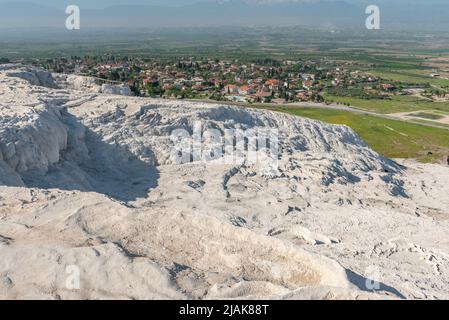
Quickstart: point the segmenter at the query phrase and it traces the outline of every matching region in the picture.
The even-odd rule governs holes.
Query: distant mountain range
[[[221,26],[242,25],[246,26],[263,25],[277,26],[282,25],[296,25],[319,26],[332,28],[345,27],[358,27],[363,28],[366,17],[365,8],[367,4],[379,4],[381,8],[381,21],[384,28],[420,29],[447,30],[449,26],[449,0],[375,0],[371,1],[359,0],[221,0],[156,0],[152,1],[138,0],[102,0],[92,1],[80,0],[76,1],[56,0],[35,0],[28,2],[15,2],[0,1],[0,28],[12,29],[22,27],[34,28],[39,27],[64,28],[66,4],[78,3],[81,9],[82,21],[82,28],[125,28],[203,26]]]

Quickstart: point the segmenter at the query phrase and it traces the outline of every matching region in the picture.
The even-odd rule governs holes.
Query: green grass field
[[[430,75],[431,71],[427,70],[425,72],[417,70],[403,71],[386,71],[374,70],[372,73],[377,77],[381,78],[385,80],[396,82],[408,83],[417,84],[428,84],[442,88],[449,88],[449,80],[445,79],[437,78],[432,78]]]
[[[413,158],[425,163],[438,162],[444,161],[449,155],[449,131],[431,127],[367,115],[363,115],[345,111],[310,108],[276,107],[269,107],[268,109],[272,110],[323,121],[334,124],[341,124],[349,126],[354,130],[376,151],[390,158]]]
[[[392,96],[391,99],[369,99],[371,100],[349,97],[341,97],[325,94],[324,95],[325,99],[344,104],[348,104],[354,107],[376,113],[387,114],[403,112],[408,112],[430,110],[438,110],[446,112],[449,112],[449,102],[431,102],[420,98],[409,96]]]

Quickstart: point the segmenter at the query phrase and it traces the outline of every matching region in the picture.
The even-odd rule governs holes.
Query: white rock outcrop
[[[76,75],[55,75],[58,82],[62,84],[62,86],[71,90],[83,91],[84,92],[101,93],[101,85],[97,84],[94,78]]]
[[[135,299],[174,298],[253,298],[293,299],[310,298],[359,299],[397,298],[448,298],[449,252],[449,196],[449,169],[438,165],[419,165],[409,161],[401,165],[374,152],[349,128],[272,112],[198,103],[172,102],[121,96],[83,88],[93,85],[88,81],[57,77],[62,89],[34,82],[21,75],[22,66],[0,67],[0,257],[0,298],[100,299],[112,298]],[[278,130],[280,152],[276,168],[267,171],[245,158],[178,164],[173,157],[175,145],[171,135],[176,129],[193,134],[200,122],[202,130]],[[79,270],[80,289],[67,287],[67,268]],[[367,278],[380,280],[376,288],[367,287]]]
[[[32,67],[27,67],[22,65],[9,64],[0,66],[0,71],[4,72],[5,75],[12,77],[16,77],[21,78],[25,80],[30,84],[36,86],[40,86],[52,88],[57,88],[56,84],[50,72],[46,70],[41,69]]]
[[[66,75],[59,74],[55,76],[61,87],[66,88],[72,90],[95,93],[102,93],[115,95],[132,96],[133,94],[129,87],[130,86],[119,84],[108,84],[110,83],[99,84],[102,80],[90,77],[77,75]]]

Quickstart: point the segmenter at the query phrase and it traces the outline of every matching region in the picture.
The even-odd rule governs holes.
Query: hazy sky
[[[102,27],[133,28],[176,26],[209,26],[242,25],[246,26],[263,25],[277,26],[282,25],[299,25],[335,27],[365,27],[365,5],[376,4],[380,5],[383,26],[398,26],[403,29],[422,28],[436,29],[446,31],[449,27],[449,0],[0,0],[0,31],[22,27],[34,28],[39,27],[59,28],[64,25],[66,17],[64,12],[67,5],[75,4],[80,6],[82,14],[82,24],[85,29]],[[148,8],[136,8],[132,5],[148,5]],[[209,5],[192,5],[198,3],[209,3]],[[114,7],[121,4],[125,7]],[[32,2],[34,6],[27,5]],[[190,6],[179,8],[184,5]]]
[[[230,1],[228,0],[0,0],[0,3],[28,2],[55,7],[63,6],[69,4],[78,4],[78,5],[90,8],[98,8],[116,5],[140,5],[144,4],[149,5],[182,5],[203,2],[209,2]],[[345,1],[353,4],[380,3],[378,4],[387,3],[394,3],[407,5],[420,4],[447,4],[449,0],[369,0],[347,0]],[[255,3],[259,2],[264,3],[295,2],[315,2],[320,0],[244,0],[246,1]],[[333,0],[338,1],[340,0]]]
[[[69,4],[76,4],[88,8],[99,8],[111,6],[116,5],[178,5],[189,4],[202,1],[215,1],[213,0],[13,0],[1,0],[0,3],[17,2],[30,2],[42,5],[57,7],[65,6]]]

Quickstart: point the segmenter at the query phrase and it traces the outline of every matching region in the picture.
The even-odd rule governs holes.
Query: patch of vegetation
[[[443,118],[443,116],[437,114],[421,112],[420,113],[412,114],[413,117],[415,117],[427,119],[434,120],[438,120]]]
[[[366,91],[365,91],[363,87],[331,87],[326,90],[329,96],[344,97],[356,98],[368,100],[377,99],[383,100],[387,98],[376,94],[372,94]]]
[[[381,55],[364,55],[359,57],[358,56],[358,61],[369,64],[376,68],[383,70],[408,70],[423,69],[426,68],[422,66],[424,60],[419,58],[413,57],[400,57]]]

